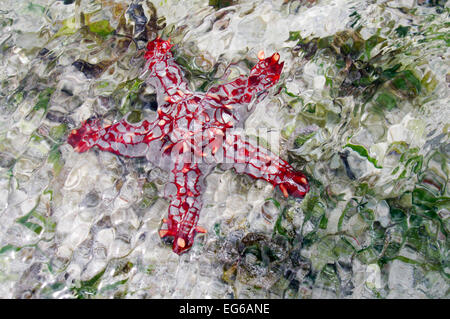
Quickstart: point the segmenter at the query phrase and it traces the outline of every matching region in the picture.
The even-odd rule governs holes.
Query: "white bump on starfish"
[[[272,60],[275,62],[276,62],[280,59],[280,55],[277,53],[276,53],[272,56]]]
[[[187,245],[186,244],[184,239],[180,237],[179,239],[178,237],[177,244],[178,246],[182,248],[183,248]]]
[[[259,60],[263,60],[265,57],[264,51],[262,50],[258,52],[258,56],[257,54]]]
[[[283,184],[281,184],[279,185],[281,192],[282,190],[282,192],[285,198],[286,196],[286,199],[289,195],[288,191],[287,190]]]
[[[207,230],[204,228],[200,226],[196,226],[195,231],[199,233],[207,233]]]
[[[220,100],[220,97],[218,95],[211,93],[209,93],[205,94],[209,97],[210,97],[216,100]]]
[[[189,147],[187,143],[185,142],[183,142],[182,146],[183,144],[183,152],[186,153],[189,151]]]
[[[159,230],[159,234],[160,238],[164,238],[167,234],[169,231],[167,230],[161,230],[163,229]]]

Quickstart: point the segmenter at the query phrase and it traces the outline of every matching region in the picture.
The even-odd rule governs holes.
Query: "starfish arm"
[[[154,139],[151,130],[156,124],[145,120],[138,124],[131,124],[127,122],[125,118],[114,124],[103,127],[100,119],[93,119],[85,121],[79,129],[73,130],[68,137],[68,143],[78,152],[84,152],[95,146],[102,150],[111,152],[115,154],[130,157],[141,157],[145,156],[148,150],[148,144]]]
[[[236,106],[248,104],[259,93],[267,89],[276,84],[279,80],[284,63],[278,63],[280,57],[278,53],[275,54],[265,59],[261,57],[259,61],[252,69],[249,77],[241,76],[231,82],[213,87],[206,93],[204,100],[213,106],[220,107],[233,108]]]
[[[168,213],[168,218],[164,220],[163,228],[160,229],[159,234],[161,238],[169,237],[173,237],[173,252],[180,254],[190,249],[193,244],[196,232],[205,232],[202,228],[197,226],[198,219],[202,204],[201,201],[201,195],[203,175],[197,164],[191,163],[184,163],[180,161],[175,163],[170,175],[171,182],[166,186],[166,196],[171,200]]]
[[[174,46],[167,41],[158,38],[148,43],[145,58],[148,60],[147,65],[151,75],[147,79],[148,83],[155,87],[158,96],[159,104],[165,102],[174,103],[182,99],[185,94],[192,94],[183,76],[183,72],[177,64],[175,63],[172,52],[169,50]]]
[[[230,163],[235,168],[238,173],[245,173],[255,178],[265,180],[275,186],[278,186],[285,196],[304,197],[309,190],[309,184],[306,176],[302,173],[297,171],[288,163],[270,151],[260,146],[255,146],[251,143],[243,138],[239,135],[228,135],[223,146],[223,158],[226,163]]]

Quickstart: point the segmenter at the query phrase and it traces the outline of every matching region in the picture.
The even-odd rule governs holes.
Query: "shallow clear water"
[[[110,0],[70,1],[1,1],[0,17],[0,82],[0,298],[447,298],[450,272],[448,249],[449,215],[448,178],[450,98],[449,49],[449,4],[445,1],[406,0],[390,1],[114,1]],[[279,52],[285,64],[281,80],[256,107],[245,127],[247,134],[256,138],[261,127],[281,137],[271,147],[279,147],[281,156],[308,175],[312,189],[302,202],[284,196],[269,185],[218,167],[208,177],[199,224],[209,231],[197,237],[192,251],[179,257],[160,240],[157,232],[169,204],[162,196],[168,174],[142,159],[128,159],[95,150],[78,154],[65,141],[68,133],[94,114],[112,123],[131,111],[138,117],[152,116],[155,105],[154,90],[143,82],[144,46],[157,35],[172,39],[177,62],[182,65],[192,89],[204,91],[216,83],[247,73],[256,62],[258,51]]]

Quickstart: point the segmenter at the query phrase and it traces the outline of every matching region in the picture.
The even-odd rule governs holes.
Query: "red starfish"
[[[279,63],[280,54],[276,53],[265,59],[263,53],[258,54],[259,61],[251,71],[248,78],[241,76],[232,82],[211,88],[206,94],[190,91],[180,69],[173,59],[170,42],[158,38],[148,43],[145,56],[150,74],[147,82],[157,88],[158,102],[158,118],[152,122],[145,120],[138,124],[130,124],[124,119],[112,125],[102,127],[99,120],[88,120],[77,130],[73,130],[67,139],[77,152],[83,152],[95,146],[102,150],[129,157],[143,157],[162,168],[170,171],[170,181],[165,189],[165,196],[171,201],[168,216],[159,232],[160,237],[173,237],[173,251],[178,254],[185,252],[193,245],[195,233],[206,231],[197,225],[201,205],[201,195],[204,188],[204,178],[216,164],[227,163],[239,173],[245,173],[255,178],[265,180],[280,188],[285,196],[304,197],[309,190],[309,184],[304,174],[295,170],[286,162],[268,150],[253,145],[247,141],[235,130],[241,126],[250,113],[247,106],[256,95],[277,83],[284,63]]]

